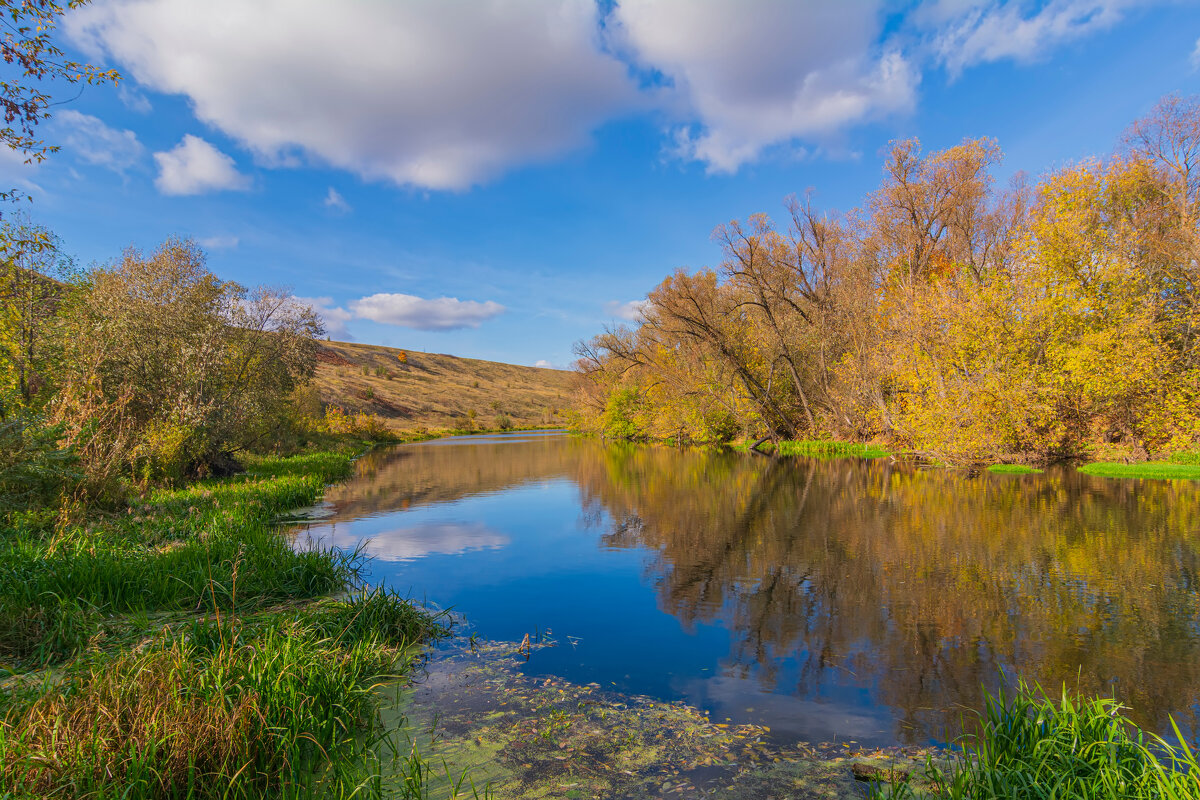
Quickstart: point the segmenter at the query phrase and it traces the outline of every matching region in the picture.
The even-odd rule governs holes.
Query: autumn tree
[[[203,251],[191,240],[170,239],[149,255],[130,248],[118,263],[93,270],[84,284],[67,299],[60,313],[64,355],[61,393],[55,405],[56,418],[81,435],[88,430],[88,418],[99,415],[109,419],[112,426],[128,432],[128,459],[148,476],[175,476],[225,470],[234,452],[263,442],[282,421],[290,391],[314,371],[317,338],[325,332],[313,309],[296,303],[287,292],[264,287],[249,291],[236,283],[220,280],[207,269]]]
[[[7,418],[11,409],[28,409],[39,390],[46,386],[52,338],[49,330],[62,289],[60,280],[69,278],[74,263],[63,253],[59,239],[47,229],[33,223],[25,216],[19,215],[0,222],[0,237],[8,246],[0,265],[0,420]]]

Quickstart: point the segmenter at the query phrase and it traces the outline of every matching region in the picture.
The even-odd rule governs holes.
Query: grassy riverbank
[[[1119,478],[1137,478],[1187,480],[1200,480],[1200,464],[1185,464],[1166,461],[1148,461],[1138,463],[1094,462],[1080,466],[1079,471],[1085,474],[1102,477]]]
[[[446,624],[391,592],[359,588],[359,556],[335,551],[296,552],[272,521],[284,511],[318,501],[326,483],[349,474],[352,458],[344,453],[321,452],[293,457],[257,459],[246,474],[153,493],[118,514],[94,515],[76,523],[30,513],[11,515],[0,533],[0,657],[5,673],[0,725],[0,782],[14,796],[158,797],[335,796],[348,794],[370,775],[362,762],[379,730],[374,684],[406,670],[411,644],[446,634]]]
[[[860,443],[826,440],[783,440],[776,445],[766,441],[757,449],[762,452],[783,456],[800,456],[816,458],[843,458],[847,457],[874,458],[891,455],[890,451],[880,445],[872,443]],[[740,452],[747,452],[751,449],[752,441],[747,440],[733,444],[732,448]]]
[[[1135,727],[1123,717],[1121,705],[1112,699],[1084,699],[1065,692],[1058,702],[1022,684],[1015,693],[989,696],[979,719],[979,733],[964,737],[962,751],[940,764],[930,760],[920,778],[909,783],[891,774],[886,786],[877,786],[874,795],[883,798],[941,797],[953,800],[1049,800],[1053,798],[1085,798],[1097,800],[1195,800],[1200,797],[1200,763],[1178,728],[1174,727],[1175,745]]]

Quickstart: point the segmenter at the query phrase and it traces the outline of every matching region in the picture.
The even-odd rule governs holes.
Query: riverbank
[[[0,656],[4,686],[0,725],[0,778],[5,791],[15,796],[232,797],[346,795],[371,781],[374,742],[381,730],[376,682],[406,673],[412,662],[412,645],[446,635],[448,623],[387,590],[366,590],[359,579],[362,557],[333,550],[296,551],[274,521],[282,512],[318,501],[327,483],[349,475],[353,459],[348,446],[340,451],[250,460],[246,474],[155,492],[118,513],[92,514],[79,522],[29,514],[11,515],[0,536]]]
[[[1079,472],[1097,477],[1181,480],[1200,480],[1200,453],[1193,451],[1180,451],[1166,455],[1165,459],[1136,462],[1093,461],[1077,466]],[[860,443],[825,440],[783,440],[775,444],[763,442],[756,448],[751,440],[732,443],[731,448],[739,452],[749,452],[753,450],[767,454],[781,456],[799,456],[822,459],[833,458],[874,458],[906,455],[877,443]],[[1004,463],[985,465],[986,471],[995,474],[1017,475],[1038,474],[1044,470],[1029,465]]]

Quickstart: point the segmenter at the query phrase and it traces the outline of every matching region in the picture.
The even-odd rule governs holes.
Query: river
[[[536,649],[522,665],[524,673],[693,705],[719,720],[769,726],[775,737],[812,741],[853,741],[865,746],[946,742],[958,734],[964,710],[982,705],[982,690],[1023,678],[1055,691],[1062,686],[1122,698],[1137,722],[1165,733],[1171,714],[1187,733],[1200,730],[1200,489],[1195,482],[1116,480],[1087,477],[1067,467],[1021,476],[930,469],[888,459],[776,459],[725,451],[604,443],[554,432],[453,438],[374,451],[361,459],[353,479],[333,487],[304,537],[370,555],[366,577],[463,616],[471,633],[488,640],[552,639],[557,646]]]

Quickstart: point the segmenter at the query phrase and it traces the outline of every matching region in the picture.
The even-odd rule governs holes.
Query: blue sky
[[[97,0],[65,21],[63,39],[73,54],[123,72],[121,88],[97,87],[58,107],[40,130],[63,150],[35,169],[0,158],[0,177],[32,194],[31,216],[57,232],[82,264],[111,261],[128,245],[150,250],[169,235],[192,236],[206,246],[212,271],[243,283],[284,285],[323,308],[333,337],[524,364],[570,365],[572,344],[613,322],[675,267],[701,267],[720,260],[708,234],[721,222],[762,211],[779,215],[786,196],[813,188],[822,207],[855,207],[879,182],[882,151],[892,139],[917,136],[928,151],[978,136],[995,136],[1005,153],[1000,179],[1020,169],[1035,175],[1113,150],[1122,130],[1167,93],[1200,93],[1200,3],[1061,0],[1046,2],[785,2],[773,0],[475,0]]]

